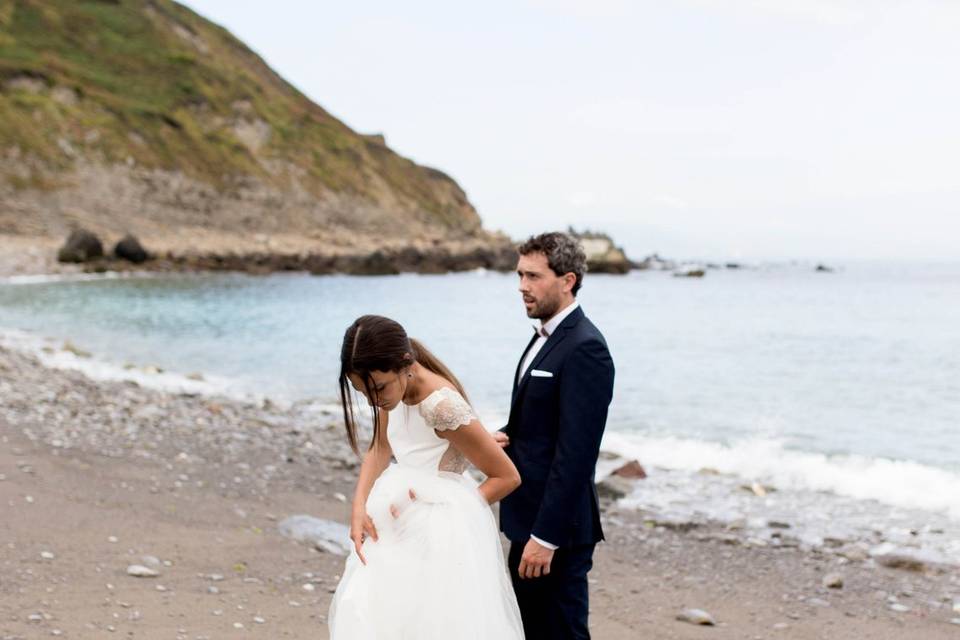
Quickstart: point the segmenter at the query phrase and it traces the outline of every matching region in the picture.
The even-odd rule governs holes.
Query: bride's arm
[[[392,450],[386,437],[387,413],[380,410],[377,428],[379,436],[376,445],[367,451],[362,462],[352,503],[350,537],[362,562],[366,564],[365,558],[362,552],[362,544],[365,536],[369,536],[375,540],[379,538],[374,524],[366,511],[366,503],[373,486],[377,479],[389,465],[392,455]]]
[[[487,479],[480,485],[479,490],[488,503],[492,504],[513,492],[522,482],[515,466],[500,446],[478,420],[474,419],[468,424],[454,429],[436,432],[439,436],[446,439],[455,447],[472,463],[486,475]]]

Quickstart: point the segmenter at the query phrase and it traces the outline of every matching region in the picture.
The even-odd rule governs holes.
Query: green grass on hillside
[[[55,169],[68,167],[74,160],[64,147],[72,148],[75,156],[101,158],[107,162],[127,162],[129,157],[142,166],[176,169],[225,189],[234,177],[251,175],[282,185],[287,178],[268,173],[261,160],[283,160],[299,168],[310,178],[305,186],[318,193],[328,190],[372,197],[370,176],[376,175],[413,207],[433,214],[438,223],[463,225],[463,210],[439,203],[437,186],[446,179],[399,156],[382,145],[353,132],[272,72],[264,62],[231,34],[171,0],[0,0],[0,145],[17,147]],[[242,119],[265,121],[270,127],[269,143],[254,153],[234,133],[233,124]],[[63,99],[63,89],[73,89],[77,100]],[[42,88],[22,87],[25,79]]]

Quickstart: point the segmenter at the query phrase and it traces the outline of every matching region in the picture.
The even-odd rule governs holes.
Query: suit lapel
[[[577,308],[564,320],[550,336],[530,364],[519,383],[514,388],[511,406],[511,414],[531,376],[531,371],[536,368],[553,349],[564,340],[568,330],[577,324],[584,315],[582,309]],[[523,355],[518,366],[517,373],[519,373],[519,368],[522,364],[524,358],[538,336],[535,334]]]
[[[514,383],[512,386],[513,391],[512,393],[511,406],[515,401],[520,382],[518,379],[523,362],[531,348],[532,348],[539,335],[535,332],[524,351],[519,360],[516,368],[514,378],[513,377]]]

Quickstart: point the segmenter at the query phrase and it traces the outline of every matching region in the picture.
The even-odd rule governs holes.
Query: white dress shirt
[[[550,320],[545,323],[541,321],[539,325],[535,324],[534,327],[538,334],[538,337],[526,355],[520,368],[516,384],[518,384],[523,377],[526,371],[547,340],[554,332],[566,317],[579,307],[579,302],[575,301],[553,316]],[[532,535],[530,538],[542,546],[551,550],[556,550],[558,546]]]
[[[575,301],[574,302],[553,316],[550,320],[545,323],[541,322],[533,325],[539,336],[528,352],[519,371],[515,385],[519,383],[528,368],[546,342],[548,338],[543,335],[544,330],[548,336],[552,334],[567,316],[579,307],[579,302]]]

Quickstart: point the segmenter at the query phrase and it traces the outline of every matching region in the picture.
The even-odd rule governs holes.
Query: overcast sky
[[[487,226],[515,236],[568,225],[610,231],[634,258],[656,251],[673,258],[764,259],[921,258],[960,259],[960,4],[957,0],[633,0],[489,0],[485,2],[326,2],[311,0],[188,0],[185,4],[239,36],[291,83],[358,132],[382,132],[395,151],[451,174],[466,191]]]

